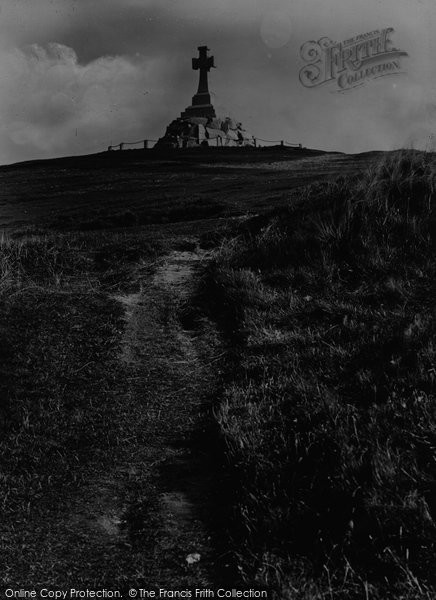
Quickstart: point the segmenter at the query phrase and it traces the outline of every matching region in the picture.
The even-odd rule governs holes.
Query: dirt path
[[[150,578],[161,586],[200,584],[212,584],[213,551],[203,514],[211,500],[208,496],[213,475],[207,467],[208,458],[191,447],[192,437],[204,423],[205,396],[211,375],[205,372],[205,341],[200,333],[184,330],[176,316],[192,290],[195,268],[206,256],[192,252],[173,251],[158,268],[148,288],[132,299],[135,304],[126,310],[127,324],[124,343],[126,353],[137,376],[132,382],[131,393],[139,399],[146,399],[146,409],[149,419],[147,426],[146,460],[150,485],[153,489],[153,506],[147,520],[155,524],[155,542],[152,555],[147,558]]]
[[[80,573],[84,580],[104,585],[124,581],[126,587],[169,588],[215,586],[217,573],[214,525],[219,479],[204,441],[210,424],[212,395],[216,385],[216,370],[221,354],[217,335],[211,324],[203,318],[194,331],[183,327],[179,318],[184,312],[194,287],[196,270],[200,263],[208,259],[205,253],[173,251],[160,264],[151,279],[142,281],[141,292],[115,297],[125,308],[125,328],[120,359],[124,365],[127,383],[124,400],[124,414],[120,414],[120,429],[123,433],[112,466],[104,472],[95,472],[96,465],[90,466],[90,476],[70,508],[69,527],[88,544],[86,551],[78,552],[78,560],[84,565],[83,554],[89,555],[89,573]]]

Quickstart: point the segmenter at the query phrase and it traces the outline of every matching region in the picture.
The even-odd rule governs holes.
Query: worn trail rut
[[[148,557],[148,575],[160,585],[173,583],[205,585],[213,583],[213,552],[210,533],[205,523],[205,513],[210,508],[213,477],[206,454],[191,447],[192,437],[203,425],[208,383],[214,386],[209,373],[205,372],[204,362],[210,347],[206,348],[198,333],[185,330],[175,316],[192,290],[195,267],[204,256],[191,252],[174,251],[158,268],[147,290],[132,298],[133,303],[126,312],[127,319],[124,346],[136,376],[131,385],[131,393],[140,400],[145,400],[145,409],[148,416],[146,445],[143,449],[148,463],[150,483],[154,492],[149,525],[155,525],[155,540],[152,555]]]
[[[141,282],[141,292],[115,297],[125,308],[125,326],[120,357],[126,376],[123,422],[123,431],[129,423],[129,431],[120,441],[112,467],[104,472],[94,472],[70,506],[69,522],[76,534],[88,540],[87,553],[95,558],[89,561],[89,580],[99,571],[99,585],[106,585],[115,580],[123,580],[126,587],[171,588],[212,586],[217,585],[217,551],[215,545],[217,496],[220,484],[216,470],[205,442],[211,422],[211,403],[217,383],[217,372],[221,354],[219,337],[211,324],[202,316],[194,329],[184,328],[179,318],[187,306],[195,284],[197,267],[208,258],[205,253],[173,251],[160,263],[152,277]]]

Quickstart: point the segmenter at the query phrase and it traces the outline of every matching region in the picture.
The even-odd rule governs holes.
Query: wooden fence
[[[158,140],[145,139],[140,141],[132,142],[123,142],[116,145],[112,145],[108,146],[107,151],[122,150],[129,146],[134,146],[141,145],[143,149],[147,149],[151,147],[150,144],[158,142]],[[253,136],[254,146],[259,147],[259,142],[276,145],[278,144],[284,147],[293,147],[302,149],[302,143],[291,143],[284,140],[266,140],[259,138],[254,138]]]

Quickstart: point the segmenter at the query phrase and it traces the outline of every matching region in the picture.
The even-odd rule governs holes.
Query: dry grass
[[[361,177],[311,186],[293,197],[289,207],[241,228],[239,235],[225,242],[204,282],[203,293],[232,344],[237,344],[218,416],[235,488],[231,498],[234,518],[230,527],[240,570],[250,582],[270,586],[283,598],[431,598],[435,592],[434,564],[436,545],[436,445],[434,284],[436,264],[434,252],[435,232],[434,159],[425,153],[405,151],[389,155]]]
[[[2,510],[0,553],[3,568],[0,582],[6,586],[34,586],[43,581],[52,588],[68,576],[68,553],[63,563],[55,560],[59,548],[49,546],[50,530],[63,518],[61,513],[95,461],[102,465],[109,464],[125,433],[125,407],[122,403],[125,374],[119,360],[124,313],[120,304],[111,297],[114,291],[129,290],[135,285],[135,269],[152,269],[152,263],[162,249],[158,241],[143,242],[142,236],[131,234],[34,235],[29,233],[18,238],[2,238],[0,242],[0,447],[0,506]],[[72,532],[69,553],[81,548]],[[87,557],[84,551],[76,568],[85,571]],[[63,538],[58,542],[67,548],[70,542]],[[102,581],[108,574],[96,571]]]

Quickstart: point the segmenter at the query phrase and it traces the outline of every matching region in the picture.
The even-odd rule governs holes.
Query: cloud
[[[105,149],[105,145],[143,136],[150,113],[157,120],[165,118],[161,92],[156,84],[160,73],[165,72],[157,59],[137,60],[125,57],[102,57],[83,65],[79,64],[75,50],[64,45],[53,43],[45,47],[33,45],[24,50],[15,49],[3,55],[0,64],[0,79],[3,83],[0,89],[0,113],[1,133],[0,162],[7,162],[11,160],[79,152],[86,153]],[[150,95],[147,91],[151,86],[155,91]]]

